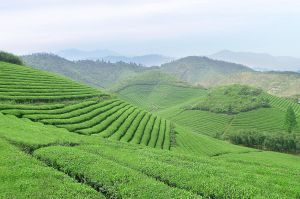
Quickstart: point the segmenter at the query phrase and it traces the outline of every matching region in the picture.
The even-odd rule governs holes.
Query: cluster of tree
[[[287,130],[287,132],[292,133],[292,132],[297,125],[296,115],[292,107],[290,107],[292,106],[288,107],[286,114],[285,121],[285,123],[284,123]]]
[[[228,86],[217,88],[212,90],[205,99],[189,108],[187,109],[192,109],[208,111],[219,113],[232,114],[236,114],[240,112],[245,112],[264,107],[265,108],[270,107],[268,99],[264,97],[262,89],[253,88],[248,86],[238,85],[231,85],[233,86]]]
[[[235,144],[262,149],[282,152],[293,153],[299,153],[300,151],[300,135],[291,133],[289,134],[283,132],[283,133],[260,132],[256,130],[239,130],[241,131],[231,132],[226,135],[226,139]]]
[[[23,61],[17,56],[10,53],[5,52],[1,51],[0,52],[0,61],[6,62],[14,64],[23,65]]]

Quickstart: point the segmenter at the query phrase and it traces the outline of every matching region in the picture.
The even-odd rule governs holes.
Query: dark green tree
[[[295,113],[292,107],[290,107],[292,106],[288,107],[286,114],[285,121],[285,126],[288,132],[291,133],[293,131],[297,124],[296,117]]]
[[[5,51],[0,51],[0,61],[6,62],[19,65],[23,65],[23,61],[17,56],[10,53],[4,52]]]

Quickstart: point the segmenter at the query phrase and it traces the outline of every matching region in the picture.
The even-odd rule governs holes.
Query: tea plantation
[[[0,80],[1,84],[0,105],[0,198],[191,198],[300,198],[299,156],[260,150],[234,145],[228,142],[210,137],[217,132],[228,130],[226,124],[240,125],[233,116],[195,110],[177,110],[187,101],[178,99],[178,103],[170,103],[170,108],[160,115],[154,114],[98,90],[59,76],[27,67],[0,62]],[[167,101],[161,101],[162,107],[167,107]],[[284,110],[284,105],[277,105]],[[169,116],[167,121],[164,116]]]

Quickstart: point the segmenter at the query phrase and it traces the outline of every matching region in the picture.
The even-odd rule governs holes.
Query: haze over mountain
[[[102,49],[95,50],[91,51],[87,51],[76,49],[66,49],[55,53],[58,55],[64,58],[72,61],[75,60],[96,60],[100,59],[100,61],[103,57],[112,56],[120,56],[120,54],[116,52],[110,50]]]
[[[162,64],[168,63],[169,62],[175,59],[175,58],[165,56],[157,54],[147,54],[149,55],[135,56],[131,57],[121,56],[112,56],[104,57],[103,60],[115,63],[120,61],[128,63],[134,63],[139,64],[150,67],[151,66],[159,66]]]
[[[241,52],[235,52],[227,50],[224,50],[209,56],[210,58],[241,64],[246,65],[254,69],[263,71],[267,70],[286,71],[299,71],[300,69],[300,58],[291,57],[287,56],[273,56],[269,54],[263,53]]]
[[[67,49],[55,53],[61,57],[62,57],[71,61],[86,60],[103,60],[109,62],[115,63],[121,61],[127,63],[133,63],[140,64],[146,66],[158,66],[165,63],[172,61],[174,58],[157,54],[149,54],[138,56],[126,56],[111,50],[101,49],[91,51],[87,51],[76,49]]]

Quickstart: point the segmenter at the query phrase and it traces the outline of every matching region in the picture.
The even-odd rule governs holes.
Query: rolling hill
[[[290,97],[298,95],[300,92],[300,79],[299,73],[287,72],[258,72],[241,65],[209,59],[204,57],[188,57],[173,61],[160,67],[145,67],[133,64],[127,64],[122,62],[114,63],[110,63],[102,61],[77,61],[73,62],[51,54],[32,54],[34,55],[23,56],[22,58],[26,64],[36,68],[58,73],[77,81],[96,87],[100,87],[108,89],[115,87],[115,85],[137,76],[146,71],[155,71],[159,70],[163,73],[166,73],[180,80],[192,85],[199,85],[208,88],[215,87],[223,85],[238,84],[248,85],[261,88],[269,93],[274,95]]]
[[[0,163],[0,198],[7,198],[156,198],[296,198],[300,196],[300,183],[298,179],[300,157],[292,155],[263,151],[235,145],[204,135],[195,133],[185,128],[161,117],[142,110],[117,98],[109,96],[97,98],[91,96],[82,101],[80,92],[74,92],[74,101],[49,101],[37,102],[38,97],[29,87],[20,92],[32,97],[27,101],[14,101],[14,96],[9,100],[0,100],[0,146],[1,150]],[[16,82],[28,86],[33,85],[38,82],[38,86],[43,88],[59,79],[63,83],[59,89],[64,90],[76,83],[65,78],[25,66],[19,66],[1,62],[0,69],[4,69],[9,77],[16,74],[15,78],[9,79],[5,75],[0,76],[0,80],[8,84]],[[94,93],[102,92],[77,83],[80,88],[86,87],[87,91]],[[56,96],[56,92],[47,88],[48,96]],[[275,103],[279,106],[289,105],[284,103]],[[23,73],[31,77],[25,79]],[[3,93],[11,92],[5,89]],[[171,99],[176,97],[171,93]]]

